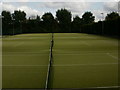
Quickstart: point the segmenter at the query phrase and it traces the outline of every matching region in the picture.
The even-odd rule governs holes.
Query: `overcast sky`
[[[91,11],[94,15],[96,17],[96,21],[103,19],[103,17],[101,13],[104,13],[104,17],[109,13],[113,11],[119,12],[118,11],[118,4],[117,0],[96,0],[98,1],[94,0],[74,0],[74,2],[69,0],[69,2],[64,0],[43,0],[45,1],[39,0],[34,0],[34,3],[33,0],[4,0],[4,2],[1,0],[0,5],[0,10],[1,8],[0,13],[3,10],[7,10],[11,12],[12,14],[14,10],[22,10],[26,12],[27,13],[27,17],[34,16],[38,15],[41,16],[46,12],[50,12],[55,16],[57,10],[63,8],[65,8],[72,12],[73,17],[75,17],[77,15],[81,17],[82,16],[84,12],[89,11]]]

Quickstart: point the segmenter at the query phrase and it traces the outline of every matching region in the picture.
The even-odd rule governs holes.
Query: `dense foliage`
[[[56,13],[56,16],[59,23],[60,29],[62,32],[71,32],[71,21],[72,15],[70,11],[69,13],[69,11],[65,9],[60,9],[62,10],[58,10]]]
[[[66,33],[64,32],[71,33],[83,33],[96,34],[103,35],[118,36],[118,32],[119,26],[118,24],[120,23],[120,18],[119,14],[115,12],[110,12],[112,13],[107,14],[104,21],[100,21],[96,22],[93,20],[95,20],[95,16],[93,16],[93,13],[89,12],[85,12],[82,16],[82,18],[78,17],[80,16],[75,16],[72,21],[72,16],[71,12],[66,9],[60,9],[56,11],[56,17],[55,19],[51,12],[44,13],[44,15],[40,17],[40,16],[26,18],[26,13],[23,11],[18,10],[20,11],[15,10],[14,13],[11,14],[9,11],[2,11],[2,17],[3,15],[2,21],[2,25],[3,29],[2,34],[5,35],[12,35],[24,33],[44,33],[57,32]]]

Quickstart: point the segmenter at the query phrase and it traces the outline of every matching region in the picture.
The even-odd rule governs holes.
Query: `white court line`
[[[57,38],[83,38],[81,37],[54,37]]]
[[[85,37],[87,38],[81,37],[54,37],[57,38],[76,38],[87,39],[88,38],[97,39],[99,38],[91,37]]]
[[[97,63],[95,64],[72,64],[60,65],[52,65],[55,66],[91,66],[104,65],[117,65],[119,63]]]
[[[106,53],[107,55],[117,60],[118,60],[118,57],[114,56],[109,53]]]
[[[23,38],[4,38],[4,40],[17,40],[26,39],[24,40],[29,39],[48,39],[50,37],[34,37],[30,38],[32,37],[26,37],[28,38],[24,37],[26,38],[21,37]]]
[[[22,45],[26,42],[22,42],[14,45],[12,46],[17,47]]]
[[[28,57],[33,56],[41,56],[45,55],[46,56],[45,54],[39,54],[41,55],[37,54],[38,55],[34,54],[36,55],[32,54],[34,55],[24,55],[20,54],[22,55],[18,54],[20,55],[0,55],[1,56],[12,56],[10,57],[15,56],[30,56]]]
[[[0,56],[36,56],[49,55],[48,53],[34,53],[30,52],[32,53],[28,52],[30,53],[26,52],[13,52],[11,53],[5,53],[1,55]]]
[[[81,53],[75,53],[77,54],[73,53],[56,53],[58,54],[55,53],[54,55],[82,55],[95,54],[104,54],[102,55],[106,54],[108,53],[104,53],[100,52],[101,53],[97,52],[99,53],[92,52],[94,53],[90,52],[85,52],[87,53],[83,52],[85,53],[79,52]]]
[[[24,53],[27,54],[25,53],[30,54],[43,54],[39,52],[2,52],[5,54],[10,54],[19,53],[17,54],[22,53]],[[50,51],[48,50],[39,50],[42,51]]]
[[[108,53],[108,52],[108,51],[92,51],[93,50],[87,51],[80,51],[72,50],[72,52],[76,52],[85,53]],[[56,49],[58,50],[53,49],[53,51],[65,51],[68,49],[64,50],[62,50],[58,49],[60,50]],[[110,53],[113,53],[113,51],[110,51],[109,52]],[[114,50],[115,53],[116,51],[118,54],[118,51]],[[67,51],[67,52],[68,52],[69,51]]]
[[[48,67],[48,65],[3,65],[1,66],[10,67]]]
[[[104,65],[117,65],[119,63],[97,63],[95,64],[72,64],[60,65],[51,65],[54,66],[91,66]],[[23,67],[21,66],[28,67],[43,67],[44,66],[45,67],[49,65],[2,65],[2,66],[15,67]]]
[[[38,53],[39,55],[48,55],[47,53],[39,53],[39,52],[8,52],[2,55],[2,56],[16,56],[16,55],[7,55],[7,54],[14,54],[15,53],[15,54],[19,54],[19,56],[21,55],[21,56],[38,56]],[[100,53],[98,52],[98,53],[93,52],[93,53],[92,52],[90,53],[89,51],[88,53],[77,53],[75,54],[74,53],[72,54],[72,53],[59,53],[57,54],[56,52],[54,55],[89,55],[89,54],[103,54],[103,55],[106,55],[107,54],[109,56],[113,58],[118,60],[118,57],[116,57],[110,54],[110,53],[103,53],[101,52]],[[50,51],[50,50],[41,50],[41,51]],[[23,55],[23,54],[27,54],[27,55]],[[30,55],[33,54],[33,55]],[[29,55],[28,55],[29,54]],[[18,55],[17,56],[18,56]]]
[[[85,54],[81,53],[74,54],[70,53],[61,53],[59,54],[60,53],[54,55],[82,55],[95,54],[106,54],[104,53],[83,53]]]
[[[81,42],[85,45],[90,46],[92,46],[90,44],[84,41]]]
[[[85,37],[87,38],[81,37],[57,37],[54,39],[60,39],[58,38],[65,39],[72,39],[70,38],[76,39],[76,38],[84,40],[90,39],[95,40],[106,40],[104,41],[109,40],[108,38],[104,39],[106,38],[96,37],[98,38],[92,37]]]
[[[88,89],[92,89],[93,88],[93,89],[98,88],[119,88],[120,86],[104,86],[106,87],[88,87]],[[87,88],[86,87],[86,89],[87,89]]]
[[[28,52],[30,53],[26,52],[21,52],[17,53],[19,52],[16,52],[12,53],[5,53],[1,55],[0,56],[36,56],[49,55],[48,53],[36,53]]]

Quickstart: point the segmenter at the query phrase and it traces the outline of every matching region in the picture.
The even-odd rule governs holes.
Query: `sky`
[[[74,0],[74,3],[73,0],[3,0],[5,1],[1,0],[0,1],[0,12],[1,14],[2,10],[6,10],[11,12],[12,14],[14,11],[15,10],[21,10],[26,12],[28,18],[29,17],[39,15],[41,17],[44,13],[49,12],[51,12],[54,16],[54,17],[56,16],[56,12],[58,9],[65,8],[69,10],[72,14],[73,18],[74,17],[77,15],[81,17],[82,17],[83,14],[87,11],[91,11],[96,18],[95,17],[95,21],[103,20],[108,13],[113,12],[113,11],[118,12],[118,0]],[[102,12],[103,14],[103,15],[101,14]]]

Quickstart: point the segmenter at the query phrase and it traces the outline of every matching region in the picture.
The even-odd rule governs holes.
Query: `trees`
[[[36,20],[38,22],[40,22],[41,18],[40,20],[40,16],[37,15]]]
[[[41,17],[37,15],[38,16],[33,16],[28,18],[27,20],[26,15],[27,14],[23,11],[13,11],[15,12],[11,14],[9,11],[2,11],[2,16],[4,17],[2,21],[2,27],[3,25],[2,31],[3,29],[2,33],[5,35],[11,35],[23,33],[41,33],[62,32],[62,33],[67,32],[79,33],[80,32],[94,34],[98,34],[102,35],[103,32],[105,36],[106,35],[118,35],[118,30],[119,26],[118,24],[120,21],[120,17],[118,13],[114,12],[107,14],[105,21],[94,22],[95,18],[91,12],[85,12],[81,19],[79,16],[75,16],[73,19],[73,21],[71,20],[72,16],[71,12],[66,9],[61,9],[56,11],[56,18],[51,14],[53,13],[48,12],[46,13]],[[104,31],[102,27],[102,26],[104,23]]]
[[[84,25],[82,28],[82,33],[96,34],[101,35],[107,36],[118,37],[119,35],[119,30],[120,16],[119,18],[113,19],[112,20],[100,21],[95,23]],[[104,29],[103,31],[102,25],[104,21]]]
[[[20,11],[20,9],[18,12],[16,9],[12,15],[13,19],[15,19],[16,22],[18,22],[26,20],[26,13],[24,11]]]
[[[49,12],[45,13],[42,17],[43,21],[48,22],[52,22],[54,19],[53,15]]]
[[[76,16],[73,18],[72,25],[72,32],[80,32],[80,30],[82,23],[82,18],[78,17],[80,16]]]
[[[2,11],[2,15],[4,18],[2,20],[3,30],[3,34],[8,35],[13,35],[18,33],[22,33],[23,32],[19,30],[22,30],[22,22],[23,24],[26,20],[26,13],[23,11],[19,11],[21,10],[17,11],[18,10],[15,11],[14,12],[12,15],[9,11]]]
[[[63,32],[67,31],[71,32],[71,20],[72,16],[71,12],[66,9],[59,9],[61,10],[57,10],[56,15],[58,22],[60,26],[60,28],[62,31]]]
[[[82,16],[83,23],[86,24],[90,24],[94,22],[95,18],[96,17],[92,15],[94,14],[90,12],[85,12]]]
[[[16,27],[15,33],[22,33],[23,32],[22,27],[23,29],[23,23],[27,22],[26,21],[26,13],[24,11],[18,10],[20,11],[17,10],[16,9],[12,15],[13,22],[14,24],[15,29]]]
[[[8,24],[11,23],[12,19],[11,14],[9,11],[2,11],[2,16],[5,18],[1,19],[4,21],[2,22]]]
[[[105,18],[105,20],[110,20],[115,19],[119,17],[119,14],[115,12],[114,12],[107,14],[107,16]]]
[[[2,26],[3,30],[2,33],[5,34],[10,34],[10,30],[9,30],[12,23],[12,19],[11,14],[9,11],[2,11],[2,16],[5,18],[2,18]]]
[[[47,13],[45,13],[42,17],[44,25],[44,28],[49,31],[53,32],[53,28],[54,24],[53,26],[54,20],[54,19],[53,15],[49,12]]]

